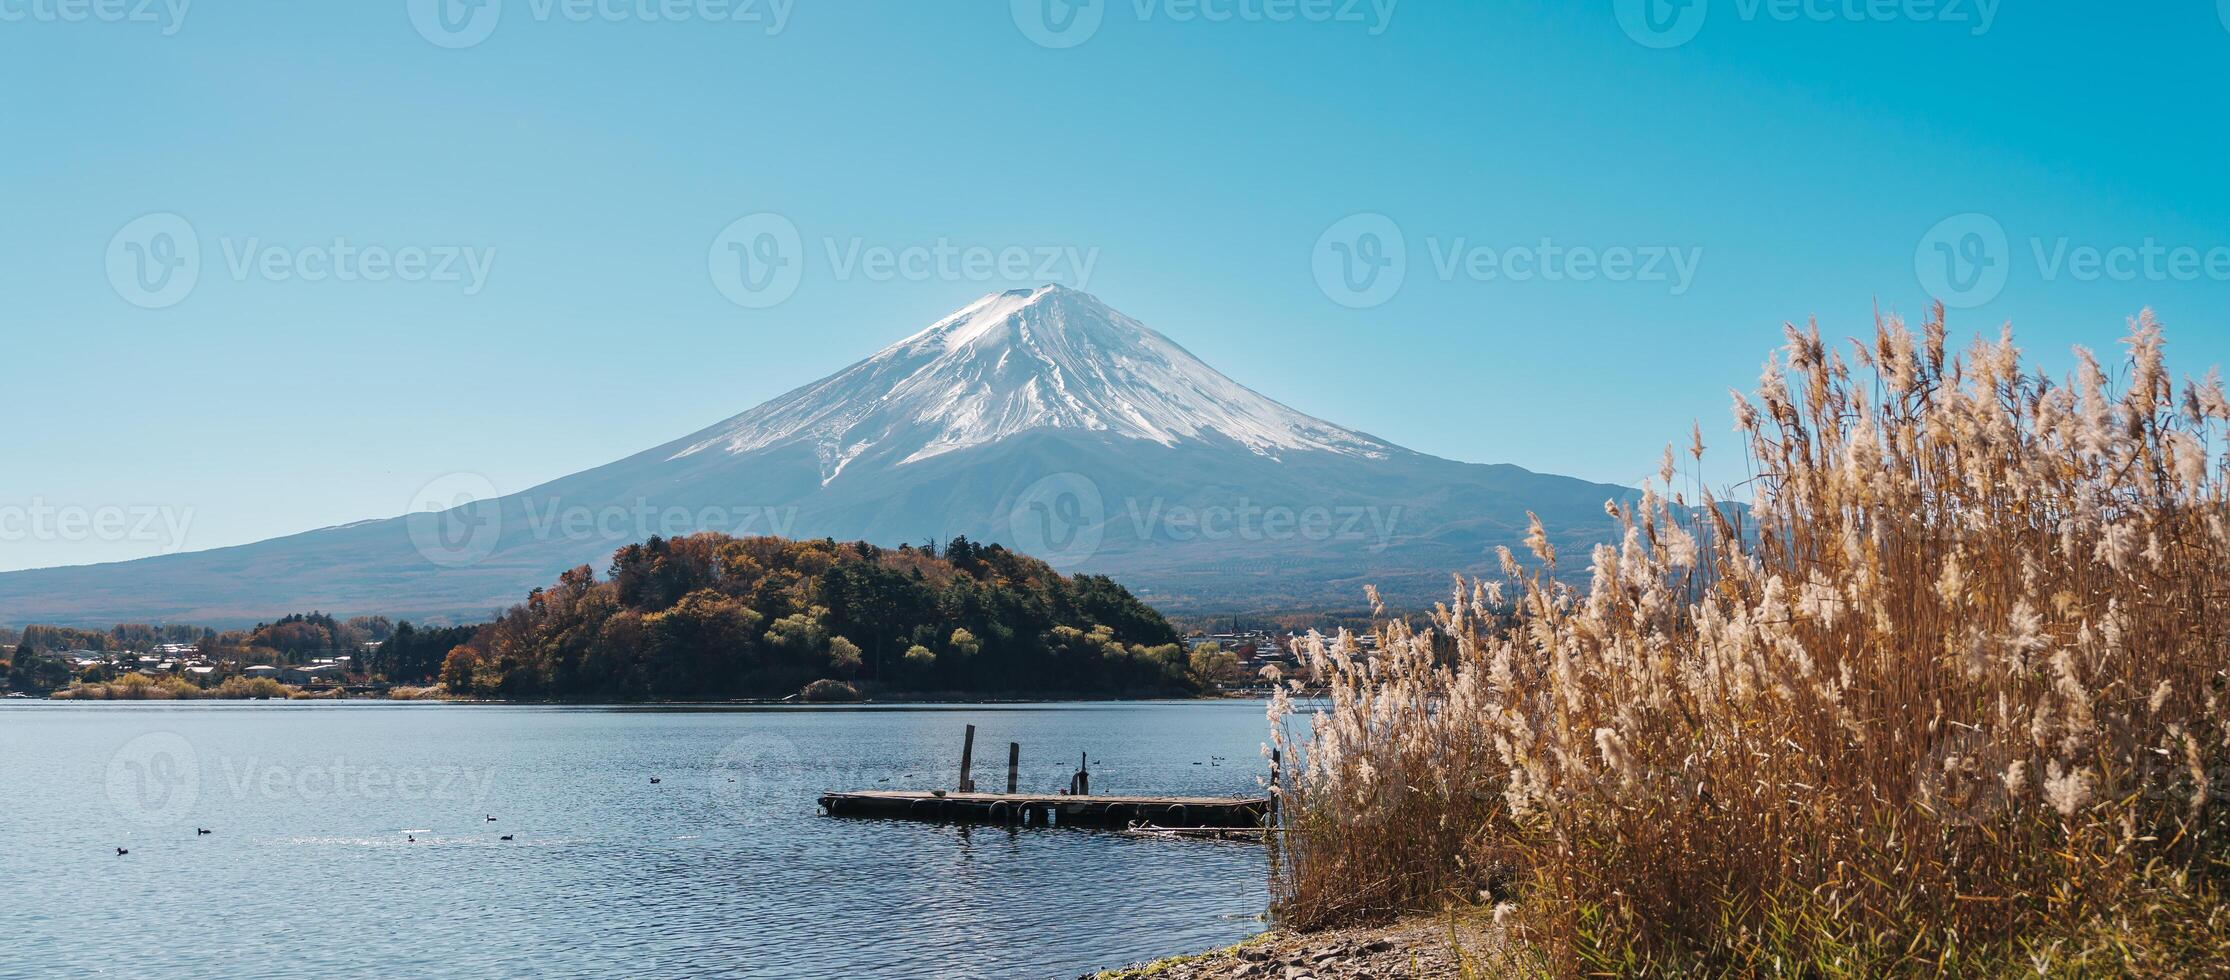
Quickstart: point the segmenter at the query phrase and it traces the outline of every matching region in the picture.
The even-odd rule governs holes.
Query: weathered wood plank
[[[1168,827],[1261,827],[1270,811],[1269,798],[1117,796],[1084,796],[1055,794],[938,793],[919,791],[869,790],[853,792],[832,792],[820,796],[819,803],[831,815],[1036,825],[1055,824],[1121,826],[1142,822]]]

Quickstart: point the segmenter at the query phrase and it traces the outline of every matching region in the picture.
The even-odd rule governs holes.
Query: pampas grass
[[[2197,973],[2222,963],[2223,771],[2230,758],[2230,530],[2223,451],[2230,410],[2218,375],[2174,384],[2151,313],[2133,321],[2115,377],[2086,350],[2068,384],[2025,371],[2009,333],[1949,358],[1940,307],[1916,335],[1892,319],[1845,353],[1794,327],[1751,397],[1735,396],[1735,422],[1755,474],[1747,512],[1681,483],[1672,455],[1633,507],[1610,506],[1624,537],[1590,554],[1588,586],[1570,587],[1538,521],[1529,537],[1530,562],[1503,552],[1503,583],[1462,583],[1423,627],[1386,623],[1369,659],[1346,634],[1312,639],[1309,669],[1328,688],[1301,766],[1281,789],[1286,823],[1275,871],[1278,913],[1299,928],[1365,920],[1451,902],[1509,901],[1496,915],[1557,974],[1708,972],[1866,976],[1884,972]],[[1287,759],[1300,757],[1283,696],[1270,710]]]
[[[253,678],[241,676],[226,677],[220,684],[210,689],[205,696],[214,699],[289,699],[295,690],[269,678]]]
[[[78,683],[52,694],[55,700],[247,700],[251,699],[296,700],[344,700],[347,694],[339,688],[308,691],[282,684],[270,678],[228,677],[215,686],[203,688],[176,676],[130,673],[106,683]],[[391,696],[400,699],[441,698],[441,688],[397,688]]]
[[[297,689],[288,687],[268,678],[229,677],[217,685],[206,689],[173,675],[153,676],[131,673],[105,683],[78,683],[52,694],[55,700],[104,700],[283,699],[300,695]]]
[[[67,700],[169,700],[203,698],[204,692],[190,682],[171,675],[152,676],[128,672],[107,683],[79,683],[53,693],[52,698]]]

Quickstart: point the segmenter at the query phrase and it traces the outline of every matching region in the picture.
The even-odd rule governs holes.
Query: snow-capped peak
[[[1016,289],[986,295],[894,346],[907,347],[934,338],[941,340],[947,350],[956,349],[992,330],[1014,313],[1059,287],[1050,285],[1036,289]]]
[[[809,441],[820,459],[824,485],[867,454],[900,465],[1042,429],[1080,430],[1170,444],[1228,442],[1265,457],[1291,451],[1317,451],[1376,458],[1400,451],[1382,441],[1294,411],[1225,377],[1167,338],[1078,290],[1051,285],[988,294],[888,348],[822,381],[798,389],[685,440],[675,458],[711,451],[741,454]]]

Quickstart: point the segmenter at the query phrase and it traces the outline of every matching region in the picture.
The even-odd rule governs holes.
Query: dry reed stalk
[[[1504,583],[1463,583],[1423,628],[1382,624],[1378,655],[1363,657],[1349,636],[1313,639],[1309,668],[1330,689],[1286,796],[1276,884],[1279,914],[1300,928],[1366,919],[1488,893],[1515,897],[1507,917],[1558,973],[1772,970],[1847,975],[2021,962],[2038,971],[2143,968],[2182,971],[2220,953],[2212,878],[2222,872],[2230,642],[2229,460],[2219,455],[2230,413],[2219,376],[2172,385],[2151,313],[2134,320],[2118,386],[2087,350],[2068,385],[2024,372],[2009,333],[1948,359],[1940,307],[1916,336],[1892,318],[1847,357],[1796,327],[1734,416],[1756,476],[1748,510],[1671,489],[1680,477],[1673,451],[1633,505],[1608,504],[1624,540],[1595,548],[1586,589],[1560,582],[1556,553],[1536,520],[1529,567],[1504,550]],[[1286,759],[1302,757],[1282,697],[1270,711]]]

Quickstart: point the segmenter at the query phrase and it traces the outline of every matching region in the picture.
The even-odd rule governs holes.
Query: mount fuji
[[[432,505],[396,518],[328,528],[238,547],[123,562],[0,574],[0,624],[50,623],[96,626],[139,621],[230,625],[308,609],[434,621],[476,621],[582,563],[601,570],[616,547],[654,535],[710,530],[901,544],[966,536],[1036,554],[1064,570],[1109,574],[1168,613],[1358,608],[1367,583],[1398,605],[1443,598],[1451,573],[1493,569],[1493,545],[1518,545],[1533,510],[1567,555],[1615,535],[1601,504],[1633,495],[1627,488],[1430,456],[1301,413],[1233,381],[1155,331],[1079,290],[1050,286],[989,294],[849,368],[669,444],[516,494],[497,496],[478,478],[460,477],[428,489]]]

